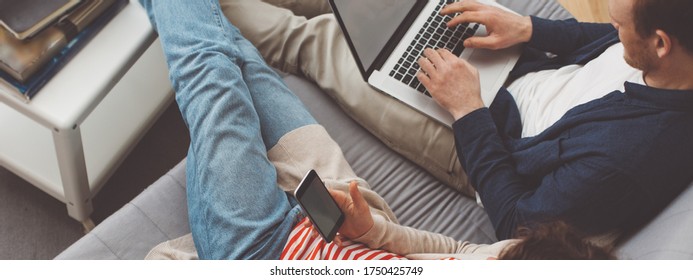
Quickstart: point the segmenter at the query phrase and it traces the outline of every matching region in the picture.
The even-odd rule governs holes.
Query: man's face
[[[647,38],[643,38],[637,33],[633,11],[634,4],[635,0],[609,0],[609,11],[614,27],[618,30],[620,39],[624,47],[624,58],[629,65],[646,73],[656,65],[657,61],[657,57],[655,48]]]

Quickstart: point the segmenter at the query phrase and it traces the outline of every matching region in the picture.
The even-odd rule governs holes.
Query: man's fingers
[[[419,71],[416,76],[416,77],[420,82],[422,84],[428,89],[430,84],[430,79],[423,71]]]
[[[444,66],[445,62],[438,52],[430,48],[426,48],[423,53],[426,58],[432,63],[434,67],[439,68]]]
[[[444,61],[452,61],[456,59],[458,59],[458,57],[446,49],[438,49],[437,51]]]
[[[435,68],[429,59],[425,57],[422,57],[417,61],[420,66],[421,70],[423,70],[426,74],[431,75],[434,73],[435,69]]]
[[[485,5],[481,4],[476,1],[472,0],[465,0],[457,2],[446,5],[441,11],[441,14],[445,15],[455,13],[459,13],[469,11],[476,11],[483,8]]]
[[[492,36],[488,36],[484,37],[471,37],[467,39],[463,42],[465,48],[475,48],[494,49],[498,49],[497,43],[498,43],[496,39]]]
[[[483,12],[477,11],[469,11],[460,14],[454,17],[448,22],[447,21],[447,26],[451,28],[460,24],[475,23],[486,24],[486,20],[489,17],[485,17]]]

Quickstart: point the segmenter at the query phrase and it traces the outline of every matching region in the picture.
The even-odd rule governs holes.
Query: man
[[[471,183],[479,194],[500,239],[510,238],[516,226],[533,221],[563,219],[591,234],[602,234],[614,230],[629,230],[642,224],[665,206],[692,181],[693,151],[688,146],[693,139],[693,35],[685,28],[691,24],[692,3],[688,1],[612,0],[609,4],[614,25],[583,24],[572,21],[552,21],[518,16],[471,1],[464,1],[448,6],[444,13],[464,12],[451,21],[450,25],[472,21],[485,24],[491,33],[487,38],[470,38],[465,44],[469,47],[501,48],[520,43],[527,43],[527,51],[511,76],[513,82],[499,93],[490,109],[484,108],[479,98],[477,73],[473,67],[445,50],[426,50],[418,77],[442,106],[449,110],[456,120],[453,129],[457,151]],[[341,77],[353,82],[359,71],[344,72],[343,68],[352,69],[353,60],[316,62],[348,51],[331,16],[325,15],[308,20],[278,11],[275,7],[258,2],[222,0],[225,14],[261,51],[268,62],[285,70],[298,70],[314,80],[338,101],[353,117],[396,150],[423,166],[440,178],[463,189],[464,176],[453,168],[445,169],[438,143],[445,146],[446,130],[419,118],[399,117],[392,111],[373,113],[373,106],[390,109],[392,101],[384,101],[361,86],[347,87]],[[273,17],[246,21],[241,12],[255,15],[262,10]],[[408,141],[396,141],[400,136],[408,140],[417,137],[424,148],[405,146]],[[410,135],[411,131],[395,131],[408,120],[416,122],[406,126],[422,129]],[[360,97],[375,105],[366,109],[348,102],[358,102]],[[377,123],[383,119],[399,123]],[[548,57],[543,52],[552,52],[556,57]]]

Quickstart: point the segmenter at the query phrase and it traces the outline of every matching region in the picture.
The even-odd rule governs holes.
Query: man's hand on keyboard
[[[476,68],[464,60],[458,57],[445,49],[434,50],[429,48],[424,51],[424,55],[418,61],[422,71],[418,72],[417,77],[426,88],[433,98],[457,120],[478,109],[484,107],[480,92],[480,85],[479,74]]]
[[[532,31],[532,23],[530,18],[521,16],[496,7],[486,5],[473,0],[462,0],[462,1],[450,4],[442,9],[441,14],[446,15],[460,13],[447,23],[448,27],[452,27],[464,23],[479,23],[485,25],[488,33],[486,37],[473,37],[466,39],[463,46],[470,48],[503,49],[521,43],[527,42],[531,39]]]

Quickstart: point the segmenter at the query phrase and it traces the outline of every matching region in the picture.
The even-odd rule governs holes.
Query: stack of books
[[[127,0],[0,0],[0,92],[6,92],[29,102],[39,91],[73,56],[127,4]]]

